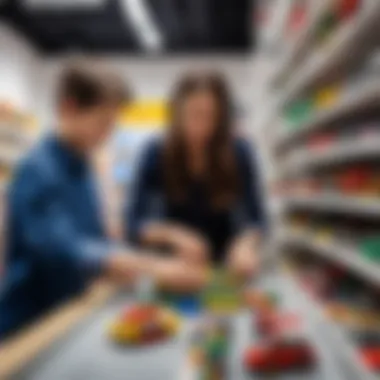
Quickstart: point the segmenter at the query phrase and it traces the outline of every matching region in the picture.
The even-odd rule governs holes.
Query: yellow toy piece
[[[125,344],[136,344],[168,338],[177,334],[180,328],[180,318],[172,311],[168,309],[155,306],[139,305],[136,307],[132,308],[119,316],[110,326],[109,333],[111,339],[118,343]]]
[[[127,324],[120,321],[115,321],[111,326],[110,331],[110,335],[113,340],[120,343],[125,343],[129,342],[132,343],[137,342],[140,338],[141,334],[141,330],[138,325],[131,324]]]
[[[317,109],[325,109],[330,108],[336,104],[338,102],[341,95],[341,87],[338,85],[331,85],[333,86],[328,86],[323,88],[316,92],[315,97],[315,104]]]
[[[315,237],[316,241],[321,242],[329,242],[333,240],[333,234],[331,230],[327,228],[321,228],[315,233]]]
[[[159,315],[158,319],[160,324],[161,324],[165,331],[169,333],[170,335],[174,335],[179,330],[180,326],[180,320],[178,316],[175,313],[168,309],[163,309],[159,311]]]

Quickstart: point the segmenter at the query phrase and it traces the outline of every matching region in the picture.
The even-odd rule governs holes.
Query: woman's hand
[[[189,292],[193,293],[201,291],[207,283],[209,271],[206,265],[190,265],[184,260],[176,258],[169,259],[157,260],[152,273],[152,278],[154,278],[157,284],[160,289],[170,290],[172,292],[186,293]]]
[[[200,264],[208,261],[210,250],[206,240],[199,234],[189,229],[182,227],[173,227],[170,233],[170,240],[173,247],[181,258],[185,259],[187,261]]]
[[[258,249],[259,237],[257,233],[253,232],[249,232],[238,236],[232,243],[228,252],[227,261],[227,265],[229,269],[234,275],[240,279],[244,280],[248,280],[258,271],[259,267]]]
[[[201,235],[190,229],[179,225],[171,224],[166,224],[154,223],[146,226],[143,232],[143,241],[150,245],[167,245],[174,249],[176,255],[191,263],[203,264],[208,261],[210,250],[207,241]]]

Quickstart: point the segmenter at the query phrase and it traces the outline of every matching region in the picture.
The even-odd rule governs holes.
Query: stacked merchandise
[[[323,54],[325,49],[329,49],[334,42],[332,37],[349,24],[363,8],[366,0],[339,0],[335,1],[327,0],[316,1],[310,0],[288,0],[290,4],[282,33],[282,44],[285,45],[285,53],[283,59],[279,59],[279,64],[275,73],[272,79],[272,83],[276,86],[281,87],[292,79],[294,72],[306,64],[305,59],[312,54],[314,59]],[[308,101],[302,101],[295,108],[308,108]]]
[[[272,187],[283,206],[278,233],[278,252],[286,254],[288,268],[290,263],[290,280],[302,300],[304,314],[320,326],[320,335],[325,341],[324,346],[331,346],[350,379],[375,379],[379,369],[379,340],[380,232],[380,178],[378,166],[380,150],[380,100],[378,86],[380,40],[379,36],[380,2],[371,0],[327,0],[293,3],[308,3],[310,7],[306,20],[289,46],[272,79],[268,81],[268,93],[273,95],[274,101],[262,121],[261,130],[272,138],[268,145],[275,163],[276,180]]]
[[[287,262],[303,290],[322,307],[325,317],[338,334],[343,337],[348,346],[353,348],[354,358],[369,373],[376,374],[380,373],[380,286],[372,285],[338,265],[329,263],[325,260],[311,255],[304,249],[292,249],[287,252]],[[367,376],[362,378],[372,378]]]
[[[306,235],[311,242],[315,241],[328,245],[334,246],[338,245],[346,249],[346,252],[354,252],[364,260],[366,260],[373,265],[380,264],[380,225],[379,221],[373,220],[365,220],[352,216],[344,216],[332,214],[324,214],[309,212],[295,212],[289,216],[287,222],[288,230],[288,235]],[[380,272],[380,265],[378,269]]]

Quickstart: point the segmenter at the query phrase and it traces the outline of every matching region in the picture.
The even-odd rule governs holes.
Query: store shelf
[[[344,366],[344,372],[350,375],[349,380],[376,380],[376,376],[371,373],[365,367],[361,361],[357,351],[344,332],[342,328],[328,319],[321,305],[305,292],[301,288],[291,274],[285,275],[287,285],[294,294],[297,294],[298,310],[309,323],[312,336],[316,344],[321,346],[321,352],[333,353],[333,357],[327,354],[323,360],[332,362],[334,357],[341,359]],[[336,376],[340,377],[332,377],[332,379],[341,378],[340,372]],[[348,379],[345,375],[344,379]],[[330,349],[327,351],[327,346]],[[331,368],[334,368],[332,363]]]
[[[256,289],[262,289],[268,292],[273,292],[279,296],[282,311],[297,315],[299,318],[298,332],[296,335],[306,338],[314,352],[316,357],[316,365],[314,369],[300,374],[298,372],[275,375],[274,377],[279,380],[292,379],[336,380],[348,380],[343,374],[341,366],[335,359],[335,354],[322,333],[320,333],[318,324],[316,322],[314,316],[310,317],[305,313],[305,309],[298,295],[298,291],[294,285],[294,280],[288,275],[280,271],[273,272],[269,271],[261,281],[256,281],[255,286]]]
[[[380,2],[376,1],[369,1],[364,8],[354,20],[344,23],[338,30],[332,38],[328,45],[322,50],[315,52],[298,73],[294,81],[286,88],[283,100],[283,107],[299,95],[318,84],[327,83],[340,79],[356,66],[360,62],[364,60],[368,53],[375,45],[377,41],[372,34],[377,32],[378,22],[380,18]]]
[[[354,70],[366,58],[368,54],[378,43],[376,36],[379,30],[380,8],[380,2],[376,1],[368,1],[365,6],[354,20],[347,21],[337,30],[327,46],[314,52],[298,71],[296,76],[289,83],[278,98],[272,114],[263,126],[264,130],[269,125],[273,124],[285,106],[306,92],[318,85],[318,87],[341,80]]]
[[[334,329],[324,315],[322,308],[307,295],[298,285],[296,280],[289,274],[283,274],[283,287],[293,294],[294,306],[297,312],[301,315],[306,322],[306,326],[308,333],[316,348],[326,372],[325,379],[344,380],[348,378],[342,374],[348,371],[351,375],[350,380],[373,380],[368,374],[361,364],[351,344],[344,336],[340,335],[338,330]],[[337,365],[337,358],[342,359],[342,365]],[[344,347],[339,347],[342,343],[342,338],[344,338]]]
[[[7,183],[5,181],[1,181],[3,182],[0,182],[0,196],[4,194],[5,194],[7,187]]]
[[[270,29],[271,31],[269,40],[273,42],[274,47],[283,41],[281,39],[284,34],[285,25],[290,15],[292,5],[291,1],[277,1],[271,12],[272,16],[271,25]],[[281,45],[278,47],[281,48]]]
[[[316,113],[314,117],[302,126],[289,132],[287,132],[278,138],[274,145],[277,150],[289,144],[300,139],[305,136],[324,128],[334,122],[339,121],[339,119],[354,116],[364,110],[378,106],[380,107],[380,83],[376,82],[365,86],[361,90],[351,92],[345,96],[343,95],[340,102],[333,108]]]
[[[0,151],[0,163],[7,166],[14,166],[19,158],[20,156],[21,155],[17,152],[9,151]]]
[[[371,80],[365,69],[361,70],[373,53],[377,53],[380,40],[380,0],[369,0],[364,2],[361,10],[351,19],[343,22],[320,44],[315,43],[316,26],[332,5],[332,1],[313,2],[319,5],[304,32],[299,35],[283,60],[279,62],[277,69],[270,82],[271,86],[282,85],[282,91],[277,93],[272,89],[272,106],[261,120],[260,128],[266,135],[276,159],[276,174],[280,178],[288,178],[283,187],[289,187],[288,195],[282,199],[283,217],[290,211],[304,211],[313,215],[339,216],[343,219],[348,216],[380,222],[380,198],[339,194],[331,188],[317,193],[311,188],[306,190],[308,178],[312,187],[314,178],[318,183],[318,169],[333,170],[332,165],[358,163],[380,158],[380,136],[376,136],[369,126],[358,131],[358,136],[351,130],[344,135],[344,127],[352,126],[364,118],[369,119],[379,115],[380,103],[380,83],[378,79]],[[343,326],[330,319],[323,304],[304,289],[294,273],[285,273],[285,286],[293,294],[299,311],[308,323],[308,331],[321,357],[328,367],[329,379],[370,380],[380,379],[365,366],[352,337]],[[363,283],[380,286],[380,265],[362,255],[354,242],[346,244],[337,239],[321,240],[309,230],[293,230],[280,231],[279,239],[275,239],[276,249],[279,255],[285,246],[307,250],[312,257],[321,257],[327,262],[340,264],[347,272],[363,279]],[[301,123],[287,128],[283,120],[288,107],[302,100],[313,102],[313,109]],[[335,89],[339,91],[339,98],[326,109],[315,105],[318,90],[331,90],[332,96]],[[331,143],[310,150],[309,137],[326,132],[326,141],[331,131]],[[308,174],[304,185],[302,179],[303,172]],[[299,102],[300,113],[305,110]],[[373,59],[367,66],[372,69]],[[292,183],[292,176],[297,180]],[[295,107],[294,114],[299,110]]]
[[[293,154],[281,167],[281,176],[284,177],[291,176],[294,174],[298,174],[308,170],[329,165],[341,164],[344,163],[355,162],[359,160],[367,159],[380,158],[380,136],[369,136],[371,135],[350,142],[340,143],[333,143],[328,148],[313,152],[312,150],[307,149],[303,149]]]
[[[305,196],[293,197],[289,197],[284,200],[286,207],[297,208],[305,208],[317,211],[333,213],[338,213],[363,217],[374,218],[380,218],[380,200],[376,199],[355,197],[340,195],[325,195]]]
[[[22,130],[10,124],[6,123],[7,124],[1,123],[0,124],[0,139],[5,138],[14,139],[12,140],[16,141],[21,144],[27,144],[30,140],[26,133]]]
[[[309,46],[315,34],[316,29],[323,16],[331,6],[331,0],[322,0],[317,2],[310,2],[310,6],[316,7],[310,10],[310,19],[304,30],[298,34],[293,44],[285,56],[280,62],[276,71],[272,79],[272,83],[275,84],[282,81],[283,77],[290,77],[293,73],[296,67],[296,64]]]
[[[316,240],[311,234],[306,233],[284,232],[280,238],[281,243],[305,248],[326,259],[335,261],[335,262],[344,266],[350,269],[365,279],[379,286],[380,286],[380,265],[365,259],[361,255],[356,249],[347,247],[337,243],[338,242],[325,242]]]

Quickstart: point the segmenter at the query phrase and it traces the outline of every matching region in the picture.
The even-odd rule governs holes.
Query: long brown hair
[[[230,205],[236,197],[238,189],[237,165],[233,150],[233,121],[231,92],[223,75],[217,72],[203,72],[199,73],[188,73],[179,80],[173,92],[170,104],[170,115],[171,119],[167,136],[164,157],[164,168],[166,188],[170,199],[176,201],[186,200],[191,176],[185,144],[180,125],[180,110],[182,103],[192,95],[202,91],[207,91],[215,98],[218,105],[218,112],[215,129],[206,153],[207,167],[205,175],[205,182],[209,199],[214,208],[223,208]]]

